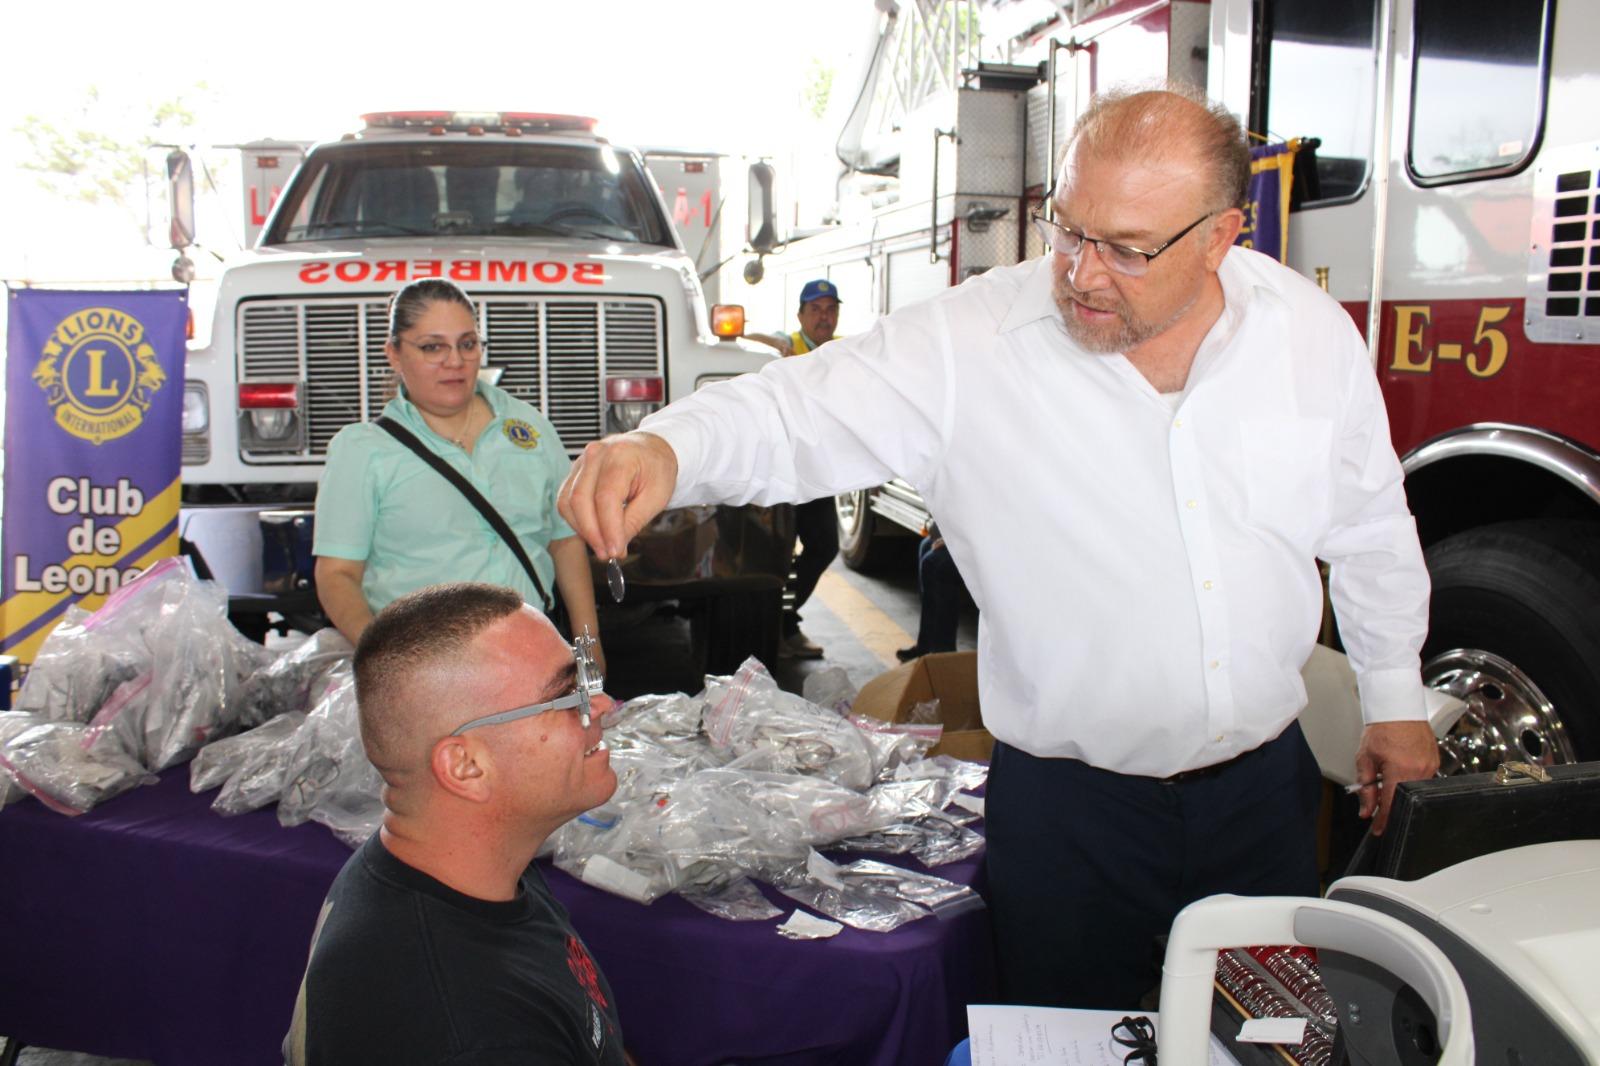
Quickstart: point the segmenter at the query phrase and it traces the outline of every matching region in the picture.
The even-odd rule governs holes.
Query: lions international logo
[[[527,422],[517,419],[506,419],[503,431],[508,440],[520,448],[525,449],[537,448],[539,435],[538,431]]]
[[[148,343],[143,323],[125,311],[100,307],[81,310],[57,323],[31,376],[44,392],[58,425],[70,434],[98,445],[125,436],[140,426],[154,396],[167,380],[154,348]]]

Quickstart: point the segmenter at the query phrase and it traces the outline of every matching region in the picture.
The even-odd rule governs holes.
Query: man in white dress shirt
[[[1322,596],[1316,558],[1330,562],[1333,601],[1360,690],[1365,727],[1357,764],[1363,812],[1381,832],[1397,782],[1431,775],[1438,764],[1418,671],[1429,585],[1374,373],[1350,316],[1305,278],[1234,242],[1249,166],[1242,130],[1230,114],[1178,93],[1148,92],[1102,98],[1081,118],[1064,153],[1050,219],[1038,221],[1051,254],[976,278],[818,353],[702,390],[646,420],[641,431],[591,444],[562,489],[560,512],[601,557],[613,556],[664,505],[809,499],[905,477],[921,490],[980,609],[979,688],[986,722],[998,740],[987,794],[988,876],[1004,996],[1015,1002],[1129,1009],[1158,979],[1152,942],[1184,904],[1211,893],[1316,894],[1317,770],[1295,720],[1306,699],[1299,673],[1317,636]]]

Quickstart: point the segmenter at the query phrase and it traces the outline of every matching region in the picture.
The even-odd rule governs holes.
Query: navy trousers
[[[799,611],[809,599],[823,573],[838,554],[838,527],[834,499],[830,496],[796,505],[795,510],[797,536],[804,549],[793,561],[794,581],[792,585],[794,613],[785,613],[784,630],[786,635],[799,631]]]
[[[1315,853],[1321,774],[1296,722],[1284,734],[1210,775],[1171,783],[1101,770],[1073,759],[1036,757],[999,742],[994,749],[986,799],[987,869],[1003,1000],[1012,1003],[1131,1011],[1159,981],[1159,957],[1155,943],[1185,904],[1217,892],[1245,895],[1319,895]]]
[[[960,612],[965,592],[961,576],[946,546],[931,536],[925,536],[918,547],[918,578],[921,606],[916,648],[919,654],[955,651]]]

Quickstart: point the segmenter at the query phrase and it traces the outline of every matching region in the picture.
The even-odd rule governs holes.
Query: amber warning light
[[[742,336],[745,331],[745,319],[744,308],[740,305],[718,305],[711,307],[711,320],[713,332],[720,339],[730,339]]]

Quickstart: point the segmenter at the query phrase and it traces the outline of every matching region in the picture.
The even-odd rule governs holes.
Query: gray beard
[[[1124,353],[1134,349],[1163,333],[1194,306],[1198,295],[1178,309],[1164,321],[1156,322],[1130,317],[1125,304],[1120,301],[1113,307],[1095,309],[1111,311],[1119,317],[1115,330],[1096,329],[1078,321],[1074,312],[1077,290],[1063,277],[1056,280],[1053,286],[1053,296],[1063,317],[1063,323],[1069,335],[1080,348],[1092,354]],[[1094,303],[1085,301],[1089,307],[1094,307]]]

